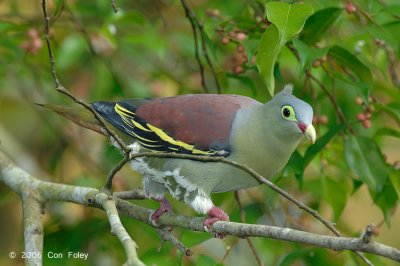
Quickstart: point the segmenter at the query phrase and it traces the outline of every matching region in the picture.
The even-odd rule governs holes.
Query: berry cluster
[[[370,128],[371,126],[371,118],[372,114],[375,110],[375,107],[371,104],[367,104],[364,102],[362,98],[358,97],[357,97],[355,101],[356,101],[356,104],[360,105],[364,105],[364,111],[359,113],[356,115],[356,119],[362,123],[365,129],[366,128]],[[372,103],[373,100],[371,96],[369,99],[369,102]]]

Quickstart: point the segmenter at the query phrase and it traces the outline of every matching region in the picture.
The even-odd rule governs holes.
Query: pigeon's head
[[[313,116],[313,110],[311,106],[307,103],[295,97],[292,93],[292,84],[287,84],[284,89],[284,90],[274,96],[270,103],[273,105],[275,122],[280,124],[279,130],[281,131],[282,136],[287,135],[301,136],[302,134],[314,144],[316,137],[316,133],[314,128],[312,124]]]

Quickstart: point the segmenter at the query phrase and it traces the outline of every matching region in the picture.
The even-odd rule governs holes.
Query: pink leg
[[[208,218],[205,219],[203,223],[204,226],[209,230],[215,222],[220,221],[229,221],[229,216],[221,209],[215,206],[213,206],[208,212]],[[213,237],[218,238],[223,238],[226,236],[223,234],[217,233],[213,233]]]
[[[165,197],[160,197],[162,198],[151,198],[154,200],[160,203],[160,207],[152,214],[150,218],[154,224],[157,224],[158,219],[165,213],[168,212],[172,212],[172,208],[169,202]]]

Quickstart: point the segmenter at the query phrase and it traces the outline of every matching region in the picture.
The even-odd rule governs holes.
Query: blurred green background
[[[377,0],[339,1],[305,0],[316,12],[298,40],[289,43],[308,63],[302,66],[288,47],[283,48],[274,70],[277,91],[287,82],[295,84],[294,94],[310,103],[314,107],[318,137],[343,124],[325,92],[307,77],[305,71],[314,75],[337,101],[361,146],[357,149],[367,156],[352,163],[350,132],[345,129],[334,133],[328,144],[316,152],[309,152],[309,143],[303,142],[283,173],[275,179],[277,184],[336,223],[338,228],[347,236],[358,236],[369,223],[380,224],[380,233],[375,240],[400,248],[400,213],[396,211],[400,190],[399,162],[400,158],[400,62],[400,6],[397,0]],[[109,1],[48,0],[48,12],[52,17],[50,34],[60,81],[72,93],[88,102],[138,97],[163,97],[189,93],[202,93],[201,77],[194,53],[193,33],[179,0],[144,1],[115,1],[120,11],[115,15]],[[70,99],[56,92],[50,71],[48,55],[43,36],[43,18],[40,1],[0,1],[0,145],[20,167],[44,180],[83,186],[101,187],[109,170],[121,159],[121,154],[109,145],[105,138],[78,126],[55,114],[37,107],[33,103],[73,104]],[[269,24],[265,17],[265,1],[202,1],[188,1],[189,6],[203,24],[206,35],[206,48],[215,68],[223,93],[247,95],[265,103],[270,97],[255,64],[259,40]],[[111,235],[105,214],[101,211],[72,204],[52,202],[46,205],[44,253],[76,251],[89,253],[88,261],[69,259],[58,260],[45,258],[44,265],[121,265],[126,259],[118,239]],[[223,240],[212,239],[209,234],[188,232],[175,227],[173,233],[195,252],[193,256],[185,257],[168,242],[157,252],[160,241],[154,229],[137,221],[122,217],[123,223],[137,244],[139,257],[148,265],[256,265],[256,261],[245,240],[228,237]],[[239,192],[245,209],[247,222],[290,227],[313,232],[328,233],[322,224],[263,186]],[[265,239],[252,239],[255,248],[265,265],[356,265],[359,261],[349,252],[335,252],[308,246]],[[23,234],[21,204],[17,195],[1,183],[0,188],[0,208],[2,216],[0,231],[0,265],[23,265],[22,259],[9,260],[8,253],[23,251]],[[142,186],[140,176],[126,166],[115,178],[114,189],[120,191]],[[233,221],[240,221],[240,214],[232,192],[213,195],[214,202],[228,213]],[[380,177],[377,191],[359,175],[360,168],[366,167]],[[202,56],[205,67],[205,79],[210,92],[217,93],[216,85],[210,68]],[[178,213],[195,216],[195,212],[183,203],[172,200],[173,207]],[[390,260],[367,255],[377,265],[395,265]],[[157,204],[144,199],[135,203],[155,209]],[[308,152],[314,156],[311,164],[306,165],[304,155]],[[383,164],[385,170],[379,170],[377,164]],[[325,53],[315,52],[326,47]],[[343,50],[333,49],[338,44]]]

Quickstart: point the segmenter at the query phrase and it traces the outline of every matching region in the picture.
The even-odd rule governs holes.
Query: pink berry
[[[238,65],[234,67],[233,70],[234,73],[237,74],[243,73],[244,71],[243,67],[239,65]]]
[[[349,2],[350,3],[347,3],[345,8],[347,13],[350,14],[352,14],[356,12],[356,8],[353,3]]]
[[[363,126],[366,128],[370,128],[371,126],[371,120],[367,119],[363,121]]]
[[[365,114],[361,113],[358,113],[356,116],[356,118],[357,120],[362,122],[366,120]]]
[[[236,39],[240,41],[244,40],[247,36],[245,33],[241,32],[240,32],[236,34]]]

